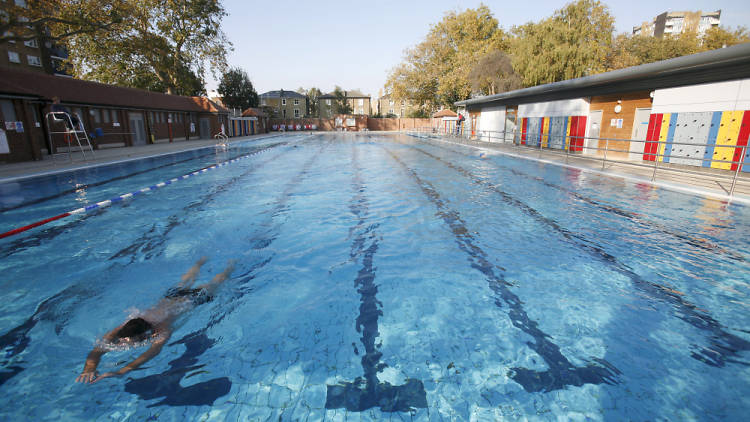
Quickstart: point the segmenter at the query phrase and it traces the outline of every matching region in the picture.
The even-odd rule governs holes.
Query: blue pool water
[[[454,420],[743,420],[750,407],[750,264],[750,212],[749,208],[557,166],[512,158],[459,145],[402,135],[339,134],[331,135],[290,135],[234,144],[226,150],[212,148],[0,185],[1,232],[239,157],[247,158],[85,215],[65,218],[0,241],[0,347],[0,420]],[[235,258],[238,267],[210,302],[196,307],[180,324],[160,354],[136,371],[87,386],[74,381],[95,341],[130,315],[155,304],[203,254],[209,257],[198,280],[205,283]],[[99,370],[112,371],[142,353],[143,348],[105,354]]]

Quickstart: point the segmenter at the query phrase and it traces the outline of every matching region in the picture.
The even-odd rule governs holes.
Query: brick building
[[[265,108],[273,113],[275,117],[284,119],[289,118],[302,118],[306,116],[307,104],[307,97],[299,93],[282,89],[275,91],[269,91],[259,95],[261,107]]]
[[[345,100],[350,107],[353,115],[371,115],[372,113],[371,100],[370,95],[361,93],[360,91],[354,90],[352,91],[344,91]],[[318,97],[319,118],[332,118],[336,113],[334,106],[337,97],[332,92]]]
[[[228,110],[202,97],[189,97],[163,94],[159,93],[25,71],[0,69],[0,163],[42,159],[45,154],[65,151],[67,147],[65,136],[51,133],[64,130],[60,123],[46,122],[46,115],[50,110],[53,97],[59,97],[62,105],[80,117],[95,149],[194,139],[207,139],[220,131],[222,124],[227,125]]]

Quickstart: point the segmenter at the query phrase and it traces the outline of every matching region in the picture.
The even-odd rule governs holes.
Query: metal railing
[[[744,163],[747,152],[747,145],[726,145],[702,143],[692,143],[578,136],[542,134],[538,131],[523,131],[518,129],[511,131],[474,130],[466,128],[448,130],[440,127],[424,127],[413,129],[416,133],[451,137],[455,141],[506,145],[519,148],[537,150],[540,158],[543,153],[564,154],[566,163],[572,157],[588,160],[600,161],[602,170],[609,164],[618,164],[649,169],[651,173],[651,181],[655,181],[659,170],[669,172],[713,179],[720,178],[731,180],[730,189],[723,189],[732,198],[739,180],[750,183],[750,175],[740,177]],[[673,146],[684,146],[693,148],[699,156],[672,154]],[[729,148],[728,154],[712,154],[706,158],[706,151],[721,151]],[[714,158],[714,155],[734,157],[730,160]],[[623,143],[629,149],[622,149]],[[678,163],[669,162],[676,159]],[[618,159],[624,155],[626,159]]]

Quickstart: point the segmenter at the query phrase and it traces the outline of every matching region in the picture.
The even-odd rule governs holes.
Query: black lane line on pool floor
[[[537,371],[518,367],[512,368],[508,375],[528,392],[547,392],[564,388],[568,386],[581,386],[585,384],[617,384],[615,377],[622,373],[604,359],[590,358],[593,362],[584,367],[577,367],[564,356],[557,345],[548,339],[551,337],[540,329],[537,322],[530,319],[523,306],[519,297],[512,292],[503,276],[495,273],[486,253],[474,243],[474,239],[458,212],[449,208],[448,201],[443,199],[431,184],[421,178],[390,150],[385,149],[391,156],[414,181],[424,194],[437,208],[437,215],[449,226],[460,249],[465,252],[472,267],[484,274],[492,291],[508,305],[510,318],[512,325],[534,338],[534,342],[526,344],[544,360],[549,369],[545,371]],[[502,309],[502,304],[497,298],[494,303]]]
[[[206,333],[208,329],[219,323],[227,316],[236,309],[242,296],[258,289],[263,286],[253,286],[242,291],[221,304],[219,315],[211,318],[205,327],[191,333],[174,342],[170,343],[170,347],[182,343],[187,348],[181,357],[168,363],[170,368],[161,373],[139,378],[130,378],[125,385],[125,391],[138,396],[145,401],[163,397],[161,401],[147,406],[152,407],[161,405],[178,406],[190,406],[211,405],[219,398],[229,393],[232,383],[228,377],[219,377],[186,387],[181,386],[182,381],[200,373],[204,365],[197,365],[199,356],[211,348],[216,341],[209,338]],[[252,249],[268,247],[276,238],[280,224],[272,225],[273,218],[288,211],[288,203],[293,192],[303,180],[325,146],[322,147],[304,163],[301,170],[287,184],[274,203],[267,222],[260,225],[271,228],[261,236],[255,236],[250,241]],[[244,272],[232,277],[227,281],[240,288],[256,277],[258,271],[271,261],[272,256],[253,264]],[[267,233],[273,233],[274,228],[276,232],[269,237]]]
[[[596,207],[601,210],[629,220],[645,228],[660,232],[680,240],[691,246],[711,252],[717,253],[730,259],[742,262],[748,262],[745,257],[731,250],[726,249],[720,245],[706,239],[696,237],[675,231],[666,226],[655,221],[651,221],[638,214],[592,198],[581,194],[575,191],[547,181],[543,178],[538,176],[534,176],[519,170],[494,163],[498,168],[506,170],[515,175],[533,180],[553,189],[558,190],[567,194],[571,197]],[[469,154],[441,145],[425,142],[429,145],[461,155],[468,158],[472,158]]]
[[[422,380],[407,378],[403,385],[392,385],[387,382],[379,382],[378,375],[387,365],[381,361],[382,355],[376,342],[379,336],[378,319],[383,315],[382,304],[377,298],[378,287],[375,282],[376,270],[373,264],[373,258],[378,249],[379,236],[377,232],[378,223],[366,225],[369,214],[369,203],[365,193],[365,186],[362,180],[357,154],[356,146],[352,145],[352,164],[354,169],[352,189],[355,193],[350,202],[349,210],[357,219],[357,224],[349,231],[356,234],[351,247],[350,256],[353,260],[361,259],[362,265],[353,284],[360,296],[359,314],[356,319],[356,331],[362,333],[361,341],[365,352],[361,359],[361,363],[364,375],[351,382],[342,381],[335,385],[327,385],[325,409],[345,408],[349,411],[361,412],[377,406],[383,412],[407,412],[417,408],[427,408],[426,394]]]
[[[674,316],[701,330],[707,331],[711,334],[708,338],[710,347],[697,346],[700,350],[691,352],[691,357],[708,365],[720,367],[729,362],[747,365],[747,363],[735,359],[740,351],[750,350],[750,342],[726,331],[720,322],[716,320],[706,312],[701,312],[698,307],[670,288],[644,279],[627,265],[621,262],[614,256],[605,251],[601,246],[582,235],[571,231],[561,226],[554,220],[544,216],[537,210],[485,180],[475,176],[465,169],[418,148],[411,148],[434,159],[464,176],[475,184],[499,194],[505,203],[516,207],[522,210],[524,214],[533,218],[564,238],[568,243],[584,251],[613,270],[628,278],[635,287],[646,293],[652,298],[672,305],[677,311]]]
[[[30,231],[28,236],[7,243],[0,252],[0,258],[6,258],[14,254],[39,245],[44,241],[48,241],[69,230],[74,229],[81,225],[90,218],[97,216],[108,210],[104,208],[100,208],[88,213],[77,215],[76,217],[62,224],[44,228],[40,230]],[[266,147],[257,149],[253,153],[266,151],[288,143],[282,142]],[[127,207],[131,205],[131,201],[123,201],[121,207]]]
[[[156,223],[145,233],[130,245],[120,250],[109,258],[111,260],[128,256],[130,257],[130,262],[134,262],[138,252],[145,252],[145,259],[149,259],[157,254],[156,249],[161,246],[167,241],[166,236],[174,229],[183,224],[184,218],[194,212],[199,211],[221,194],[227,191],[237,183],[249,175],[260,169],[270,162],[276,160],[284,151],[278,151],[278,153],[253,164],[245,171],[239,175],[233,177],[197,200],[185,206],[179,211],[166,218],[167,224],[161,231]]]

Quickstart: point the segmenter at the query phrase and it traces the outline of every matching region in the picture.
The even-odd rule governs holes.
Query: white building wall
[[[481,109],[478,127],[478,134],[482,141],[498,141],[500,140],[505,127],[505,122],[506,106],[494,106],[492,107],[486,107]]]
[[[588,98],[577,98],[579,99],[562,100],[536,103],[522,104],[518,106],[518,118],[531,117],[543,117],[566,116],[573,116],[588,115],[590,106]]]
[[[669,113],[744,110],[750,109],[750,79],[743,80],[695,85],[684,87],[661,89],[655,90],[652,109],[651,113]]]

